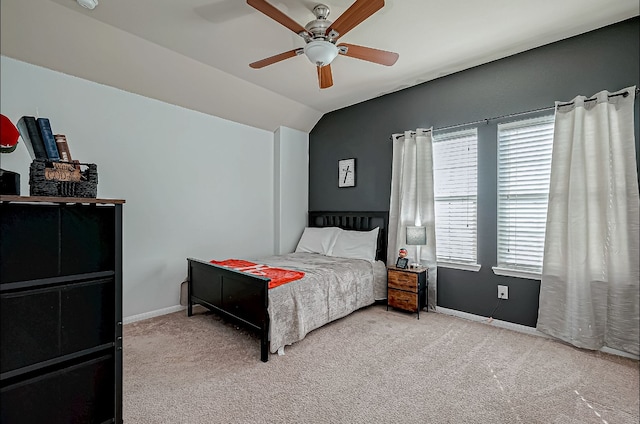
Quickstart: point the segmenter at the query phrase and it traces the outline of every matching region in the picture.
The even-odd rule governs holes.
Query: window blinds
[[[498,267],[526,272],[541,273],[545,233],[554,124],[554,116],[524,120],[498,125]]]
[[[477,129],[453,132],[434,136],[433,151],[434,173],[434,188],[437,243],[436,247],[437,259],[442,262],[466,264],[476,264],[477,260]]]

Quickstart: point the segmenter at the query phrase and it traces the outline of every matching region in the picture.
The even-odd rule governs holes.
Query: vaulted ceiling
[[[332,62],[333,87],[319,89],[316,68],[304,55],[289,58],[261,69],[250,68],[249,63],[306,45],[303,38],[241,0],[101,0],[94,10],[82,9],[75,0],[2,0],[0,51],[3,55],[227,119],[269,130],[282,125],[309,132],[321,116],[325,113],[494,60],[608,25],[638,15],[640,7],[637,0],[501,0],[463,1],[387,0],[383,7],[343,36],[339,41],[399,53],[399,60],[391,67],[340,55]],[[317,2],[306,0],[270,0],[270,4],[302,26],[315,18],[312,11]],[[353,4],[354,0],[328,0],[324,2],[330,9],[329,20],[335,20]]]

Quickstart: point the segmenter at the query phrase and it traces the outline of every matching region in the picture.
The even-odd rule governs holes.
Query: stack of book
[[[22,116],[17,124],[17,127],[30,155],[32,159],[48,160],[54,162],[78,163],[72,160],[68,144],[65,135],[61,134],[54,135],[51,128],[50,120],[47,118],[36,118],[32,116]]]

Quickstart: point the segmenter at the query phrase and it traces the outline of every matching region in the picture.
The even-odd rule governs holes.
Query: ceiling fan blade
[[[339,52],[346,56],[380,64],[388,66],[394,65],[400,56],[396,53],[377,49],[351,44],[343,43],[337,46],[338,48],[345,47],[348,49],[345,53]]]
[[[247,0],[247,4],[248,4],[269,17],[278,22],[289,29],[297,34],[303,33],[307,33],[306,29],[302,26],[286,15],[281,11],[271,4],[264,0]]]
[[[333,39],[336,39],[344,35],[360,23],[369,17],[384,6],[384,0],[356,0],[343,14],[339,16],[326,33],[328,36],[333,30],[339,34]]]
[[[331,87],[333,84],[332,73],[330,65],[326,65],[321,67],[319,65],[317,68],[318,73],[319,87],[323,89]]]
[[[259,69],[264,67],[278,62],[298,55],[298,51],[303,49],[295,49],[289,51],[278,54],[252,63],[249,66],[255,69]]]

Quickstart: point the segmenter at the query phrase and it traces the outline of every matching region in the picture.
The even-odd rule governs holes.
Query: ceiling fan
[[[258,69],[304,53],[312,63],[317,66],[319,85],[321,89],[331,87],[333,83],[331,63],[338,54],[388,66],[394,65],[400,55],[396,53],[345,43],[335,45],[338,39],[384,6],[384,0],[357,0],[334,22],[327,20],[330,11],[328,6],[320,3],[314,7],[313,12],[316,18],[303,27],[265,0],[247,0],[248,4],[302,37],[306,44],[303,48],[294,49],[251,63],[250,67]]]

